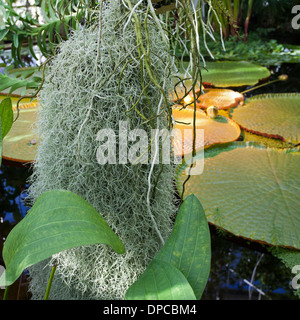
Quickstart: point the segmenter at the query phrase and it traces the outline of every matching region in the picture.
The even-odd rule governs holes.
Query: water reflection
[[[203,300],[218,300],[231,299],[246,300],[250,299],[255,300],[274,300],[281,299],[295,300],[299,299],[294,295],[290,282],[293,276],[288,268],[276,258],[272,255],[262,246],[221,233],[214,228],[211,228],[212,254],[211,271],[208,283],[205,291],[203,295]]]

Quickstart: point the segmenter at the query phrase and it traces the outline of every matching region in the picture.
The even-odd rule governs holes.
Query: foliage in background
[[[0,35],[0,41],[4,41],[10,44],[11,55],[15,63],[15,67],[20,66],[24,66],[22,59],[22,48],[27,47],[33,57],[37,60],[36,53],[33,46],[38,47],[44,57],[52,56],[55,52],[55,46],[63,40],[66,40],[69,36],[70,30],[78,29],[80,20],[84,11],[82,10],[83,4],[79,1],[68,1],[42,0],[40,4],[41,13],[35,17],[28,12],[24,11],[18,13],[12,0],[0,1],[0,8],[3,13],[2,17]],[[1,48],[5,48],[4,44]]]
[[[225,52],[219,42],[209,41],[208,44],[216,60],[227,60],[248,61],[263,65],[270,66],[274,65],[278,66],[284,63],[300,63],[300,46],[283,44],[278,43],[275,39],[272,39],[262,36],[257,32],[251,32],[248,37],[247,42],[240,41],[236,43],[236,37],[230,36],[224,43],[226,50]],[[206,54],[204,58],[209,59],[209,55]]]
[[[212,0],[216,5],[223,9],[218,15],[218,19],[214,16],[214,20],[216,31],[218,28],[218,24],[220,20],[222,27],[223,38],[228,39],[230,35],[235,36],[239,38],[238,33],[244,31],[244,35],[243,39],[247,40],[249,25],[250,18],[252,12],[253,0],[227,0],[223,1],[219,0]],[[224,14],[225,11],[228,14]]]

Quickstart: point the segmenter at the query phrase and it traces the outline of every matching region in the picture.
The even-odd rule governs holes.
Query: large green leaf
[[[268,94],[255,96],[247,100],[246,104],[233,110],[232,114],[232,118],[244,128],[248,131],[261,134],[272,137],[282,137],[286,142],[299,143],[300,141],[300,93],[291,93],[289,94]]]
[[[127,300],[196,300],[195,295],[189,283],[183,274],[179,270],[168,263],[155,259],[153,259],[146,270],[136,282],[127,290],[125,298]]]
[[[182,204],[176,218],[175,224],[171,234],[164,246],[160,251],[155,258],[169,263],[180,270],[188,280],[197,298],[200,299],[205,288],[208,278],[210,270],[211,250],[210,233],[205,213],[201,204],[195,195],[190,194]]]
[[[182,204],[177,215],[172,233],[166,242],[163,247],[152,261],[144,273],[129,289],[126,294],[126,299],[168,299],[166,300],[179,299],[194,298],[200,299],[205,288],[208,278],[210,270],[211,249],[210,244],[210,234],[208,225],[204,211],[199,201],[194,195],[189,195]],[[182,294],[176,297],[177,288],[181,287]],[[193,297],[191,296],[190,289],[192,287]]]
[[[209,148],[205,152],[204,170],[202,174],[191,176],[185,185],[185,197],[192,193],[196,195],[203,205],[208,221],[238,236],[273,245],[290,247],[300,249],[300,208],[299,185],[300,173],[299,169],[300,153],[262,147],[245,143],[236,142],[223,146]],[[185,172],[186,164],[178,166],[176,175],[177,187],[181,193],[182,186],[187,177]]]
[[[17,279],[24,269],[34,264],[52,256],[54,254],[64,250],[79,246],[101,243],[109,245],[118,253],[123,253],[125,249],[123,244],[101,216],[92,206],[79,196],[69,191],[63,190],[52,190],[42,194],[37,200],[34,205],[24,218],[12,229],[5,242],[3,249],[3,257],[6,267],[6,272],[0,279],[0,286],[6,286],[11,284]]]
[[[221,61],[217,62],[206,62],[206,71],[203,67],[202,72],[202,81],[210,83],[217,87],[236,87],[248,85],[254,85],[258,83],[262,79],[268,78],[270,75],[270,71],[266,68],[262,66],[255,64],[247,62],[241,61]],[[184,67],[188,66],[185,62]]]

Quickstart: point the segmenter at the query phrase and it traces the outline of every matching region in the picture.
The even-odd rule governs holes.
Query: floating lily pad
[[[36,120],[37,108],[37,102],[32,102],[29,104],[24,104],[20,106],[19,115],[18,119],[13,124],[10,130],[3,140],[3,151],[2,155],[3,159],[7,160],[11,162],[24,163],[32,162],[34,159],[36,154],[38,138],[33,131],[33,124]],[[17,112],[16,107],[14,107],[14,119],[16,118]]]
[[[296,152],[262,147],[257,145],[238,142],[234,142],[222,147],[213,147],[205,150],[204,172],[200,175],[192,175],[186,183],[184,198],[194,193],[202,204],[209,222],[238,236],[268,244],[300,249],[300,211],[299,185],[300,173],[299,169],[300,152]],[[176,178],[177,187],[181,195],[183,182],[187,179],[185,171],[187,165],[183,164],[177,167]]]
[[[286,94],[268,94],[255,96],[247,100],[246,104],[233,110],[232,115],[232,119],[238,123],[246,130],[255,133],[275,138],[280,138],[287,142],[296,143],[300,142],[300,93],[288,93]]]
[[[196,109],[196,129],[204,129],[204,139],[198,138],[196,133],[196,144],[195,148],[196,150],[201,148],[210,146],[217,143],[225,143],[237,140],[240,136],[241,132],[240,127],[232,120],[222,116],[217,116],[213,118],[208,117],[204,111],[200,109]],[[193,151],[193,122],[194,110],[190,107],[183,109],[179,107],[175,107],[172,112],[174,119],[176,123],[173,128],[178,130],[174,130],[174,152],[176,156],[188,154]],[[184,130],[189,129],[188,132]]]
[[[197,100],[197,105],[198,107],[206,109],[211,106],[215,106],[216,107],[220,110],[232,108],[238,106],[238,105],[243,103],[244,99],[244,96],[238,92],[228,89],[206,89],[204,94],[200,95],[198,99]]]
[[[206,71],[203,67],[202,72],[202,81],[213,84],[216,87],[236,87],[249,85],[253,85],[257,84],[261,80],[270,77],[270,71],[266,68],[262,66],[255,64],[247,62],[241,61],[221,61],[217,62],[206,62]],[[191,81],[187,81],[186,84],[187,86],[191,84]],[[185,62],[183,67],[187,67],[187,62]],[[182,71],[181,75],[184,73]]]

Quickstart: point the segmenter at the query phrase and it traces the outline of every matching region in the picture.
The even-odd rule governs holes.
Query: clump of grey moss
[[[76,248],[62,252],[53,256],[51,261],[45,261],[30,268],[30,289],[33,299],[43,299],[53,260],[57,261],[57,268],[50,295],[50,299],[123,299],[127,289],[144,270],[161,247],[161,242],[155,226],[165,240],[171,231],[172,217],[175,213],[173,182],[173,165],[164,165],[161,173],[161,165],[141,164],[98,164],[96,155],[100,142],[96,140],[99,129],[109,128],[118,133],[120,120],[128,123],[128,130],[139,129],[146,130],[150,138],[151,123],[163,128],[168,126],[166,106],[160,108],[159,115],[156,119],[157,108],[163,96],[150,79],[137,45],[136,31],[131,19],[125,19],[118,1],[112,1],[110,5],[103,9],[101,23],[88,29],[74,32],[70,39],[62,44],[48,71],[40,98],[39,120],[37,124],[40,141],[29,192],[32,204],[42,192],[52,189],[66,189],[76,193],[89,202],[106,220],[123,242],[126,248],[126,254],[118,255],[106,245],[95,245]],[[148,19],[148,40],[151,44],[151,68],[160,85],[168,90],[171,81],[167,77],[170,70],[167,66],[170,58],[168,50],[154,21]],[[156,186],[154,199],[153,190],[149,193],[148,177],[152,187]],[[146,13],[139,9],[137,14],[144,19]],[[150,193],[150,208],[146,205]],[[138,101],[137,107],[132,109],[133,104]],[[152,155],[149,150],[149,163]]]

